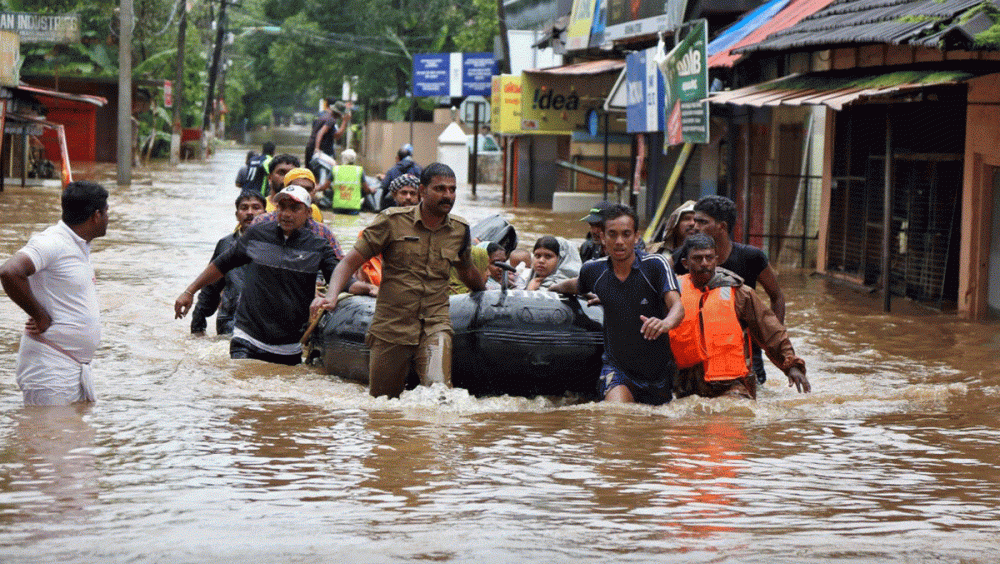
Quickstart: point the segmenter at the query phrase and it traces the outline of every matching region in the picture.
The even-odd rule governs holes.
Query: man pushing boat
[[[369,227],[362,232],[353,248],[336,267],[331,282],[333,288],[344,287],[354,272],[373,256],[382,255],[382,279],[377,298],[374,317],[366,337],[366,343],[370,350],[369,391],[372,396],[398,397],[404,389],[407,375],[412,364],[424,385],[439,382],[451,387],[452,329],[449,313],[448,287],[450,268],[455,265],[459,279],[473,291],[484,290],[484,278],[471,262],[471,231],[465,220],[450,213],[455,201],[456,178],[451,168],[441,163],[433,163],[421,172],[419,191],[420,203],[414,206],[394,207],[380,213]],[[321,308],[332,311],[337,305],[337,293],[330,291],[326,297],[315,300],[312,307],[314,314]]]

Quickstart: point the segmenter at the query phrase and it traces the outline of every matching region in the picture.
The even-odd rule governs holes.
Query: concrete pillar
[[[468,189],[468,175],[469,156],[467,146],[467,135],[457,123],[453,122],[444,130],[438,138],[438,150],[437,161],[449,166],[455,171],[457,190]]]

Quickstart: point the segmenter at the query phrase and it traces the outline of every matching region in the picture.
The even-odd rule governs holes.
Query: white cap
[[[305,204],[306,207],[310,207],[312,203],[309,193],[305,188],[297,185],[289,185],[275,195],[274,201],[277,202],[284,197],[290,198],[298,202]]]

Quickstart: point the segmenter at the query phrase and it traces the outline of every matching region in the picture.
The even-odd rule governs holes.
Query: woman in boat
[[[578,250],[562,237],[544,236],[537,240],[533,249],[533,260],[532,264],[533,274],[526,287],[527,290],[547,289],[552,285],[566,279],[576,277],[579,273],[581,262]]]

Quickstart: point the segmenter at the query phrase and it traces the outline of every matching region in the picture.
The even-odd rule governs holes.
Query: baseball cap
[[[612,207],[611,203],[607,201],[599,201],[589,210],[589,214],[580,220],[588,223],[595,224],[604,221],[604,213]]]
[[[290,198],[298,202],[305,204],[306,207],[310,207],[312,203],[309,193],[305,188],[297,185],[292,185],[286,187],[275,195],[274,200],[276,202],[285,197]]]

